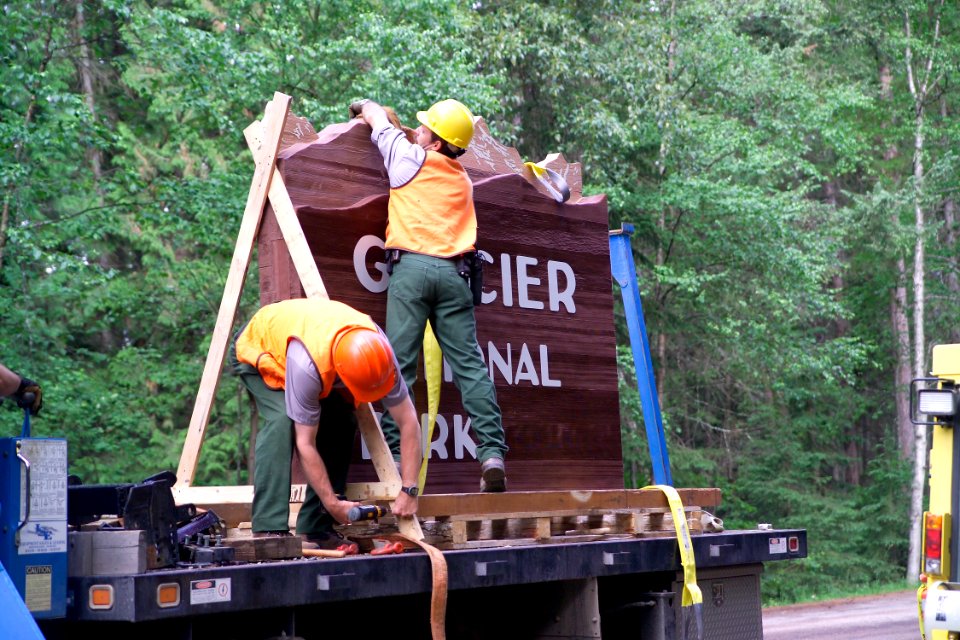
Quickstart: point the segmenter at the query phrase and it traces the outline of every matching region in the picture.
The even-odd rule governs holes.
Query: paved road
[[[866,596],[819,603],[810,603],[763,609],[764,640],[878,640],[920,640],[915,591],[904,591],[877,596]]]

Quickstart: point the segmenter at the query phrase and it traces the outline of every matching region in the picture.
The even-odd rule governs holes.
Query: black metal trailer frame
[[[138,638],[301,638],[308,640],[388,626],[396,638],[430,638],[431,565],[427,554],[409,551],[400,555],[376,556],[365,555],[334,559],[300,559],[227,565],[160,569],[134,575],[69,578],[67,619],[46,621],[41,626],[47,639],[87,637],[94,633],[120,633]],[[448,638],[634,638],[664,640],[681,637],[679,596],[683,575],[675,537],[657,537],[445,551],[449,591],[446,611]],[[705,636],[712,640],[761,638],[759,576],[764,562],[807,557],[806,530],[784,530],[746,530],[698,535],[691,537],[703,600]],[[107,585],[114,590],[114,605],[107,610],[89,607],[90,589]],[[179,603],[158,605],[160,586],[179,585]]]

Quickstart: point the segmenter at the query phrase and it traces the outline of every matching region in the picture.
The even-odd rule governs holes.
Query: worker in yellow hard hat
[[[477,340],[474,306],[480,303],[481,261],[476,248],[477,226],[471,178],[457,159],[468,149],[474,134],[474,117],[468,108],[457,100],[446,99],[417,114],[419,123],[414,144],[407,140],[402,130],[391,124],[383,107],[367,99],[351,104],[349,113],[364,120],[372,129],[371,138],[383,156],[390,187],[386,241],[388,269],[392,269],[388,290],[386,332],[394,348],[407,385],[411,390],[416,380],[418,356],[428,318],[453,374],[477,441],[477,457],[481,464],[480,491],[495,492],[506,491],[505,454],[508,449],[494,387],[484,363]],[[382,421],[384,435],[396,457],[401,439],[395,422],[388,418]]]
[[[263,424],[256,436],[252,525],[254,536],[290,535],[288,528],[292,452],[295,445],[309,486],[295,528],[305,540],[304,547],[335,548],[345,542],[333,525],[348,522],[348,511],[359,504],[342,498],[356,434],[355,406],[379,400],[399,425],[402,487],[391,512],[400,517],[413,516],[417,508],[417,478],[421,462],[419,421],[389,341],[370,317],[343,303],[312,298],[286,300],[262,307],[240,331],[231,349],[231,366],[255,400]]]

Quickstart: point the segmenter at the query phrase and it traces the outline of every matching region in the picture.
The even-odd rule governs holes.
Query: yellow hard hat
[[[333,349],[334,367],[338,375],[358,403],[375,401],[383,397],[392,389],[396,382],[396,371],[393,351],[387,339],[378,331],[361,327],[355,327],[341,335],[336,341]]]
[[[471,141],[474,131],[473,115],[466,106],[456,100],[448,99],[433,104],[426,112],[421,111],[416,114],[418,120],[445,141],[465,150]]]

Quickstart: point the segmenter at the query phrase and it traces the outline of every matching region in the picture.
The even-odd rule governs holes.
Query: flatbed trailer
[[[132,575],[68,578],[67,618],[40,622],[46,639],[92,637],[107,633],[133,634],[138,638],[262,638],[296,637],[308,640],[387,625],[403,638],[430,638],[431,563],[425,553],[409,552],[397,555],[299,559],[190,568],[160,569]],[[679,599],[683,576],[676,537],[657,537],[443,551],[448,573],[447,633],[449,638],[639,638],[643,640],[683,639]],[[762,639],[760,576],[764,562],[807,557],[806,531],[801,529],[732,531],[691,536],[703,606],[704,638],[739,640]],[[90,593],[106,586],[113,590],[114,604],[110,609],[90,608]],[[176,603],[158,604],[158,594],[175,583],[181,595]]]

